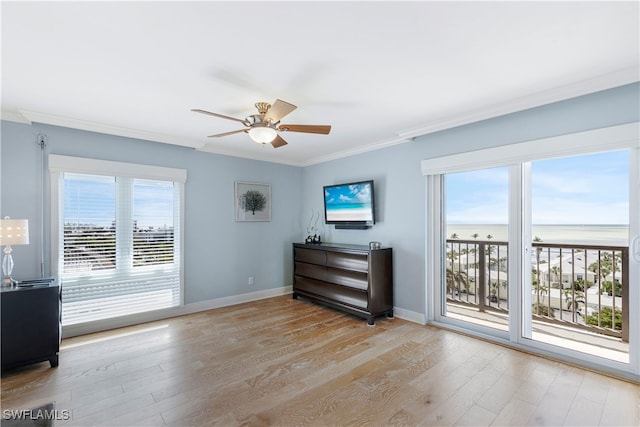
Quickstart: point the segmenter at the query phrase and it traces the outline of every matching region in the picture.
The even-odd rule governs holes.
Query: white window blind
[[[169,180],[157,178],[163,171],[153,167],[152,174],[145,173],[145,166],[88,160],[51,155],[50,162],[51,177],[57,179],[57,231],[52,238],[57,235],[57,267],[62,286],[62,326],[113,318],[177,306],[182,304],[181,208],[183,182],[170,180],[177,175],[166,173]],[[93,170],[97,173],[86,173]]]

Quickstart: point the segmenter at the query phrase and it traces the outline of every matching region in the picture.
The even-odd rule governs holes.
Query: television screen
[[[332,224],[347,226],[344,228],[365,228],[374,224],[375,219],[374,185],[372,180],[326,186],[324,188],[325,223]]]

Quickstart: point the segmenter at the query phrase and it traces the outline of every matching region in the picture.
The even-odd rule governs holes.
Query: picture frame
[[[271,184],[264,183],[236,181],[234,184],[235,194],[235,222],[250,222],[271,221]]]

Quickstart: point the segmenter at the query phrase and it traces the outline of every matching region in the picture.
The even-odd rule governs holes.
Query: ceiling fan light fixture
[[[265,144],[270,143],[275,139],[277,135],[277,131],[273,128],[266,125],[261,126],[259,125],[254,125],[248,132],[250,137],[256,142],[261,144]]]
[[[192,111],[239,122],[243,124],[246,128],[227,132],[220,133],[207,136],[210,138],[216,138],[246,132],[252,140],[264,146],[269,143],[275,148],[283,147],[288,144],[279,134],[279,131],[284,132],[296,132],[328,135],[332,127],[328,125],[303,125],[291,124],[281,125],[280,122],[283,117],[294,111],[297,107],[294,105],[277,98],[273,105],[265,102],[259,102],[255,104],[259,114],[250,115],[243,119],[241,119],[199,109],[192,109]]]

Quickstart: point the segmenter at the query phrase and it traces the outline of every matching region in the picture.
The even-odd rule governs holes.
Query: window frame
[[[172,181],[177,187],[179,216],[177,225],[180,231],[176,242],[179,248],[177,255],[179,290],[179,307],[184,306],[184,187],[187,177],[187,170],[159,166],[138,164],[50,154],[48,158],[50,176],[51,196],[51,219],[50,223],[51,255],[51,271],[53,276],[60,276],[61,244],[63,240],[61,233],[61,223],[64,217],[62,200],[64,181],[64,173],[73,173],[89,175],[98,175],[130,179],[132,183],[136,179],[163,181]],[[76,330],[82,333],[105,329],[112,323],[111,318],[87,322],[89,326],[83,323],[67,325],[69,329]],[[132,320],[118,323],[117,326],[136,323],[136,314],[121,316]]]

